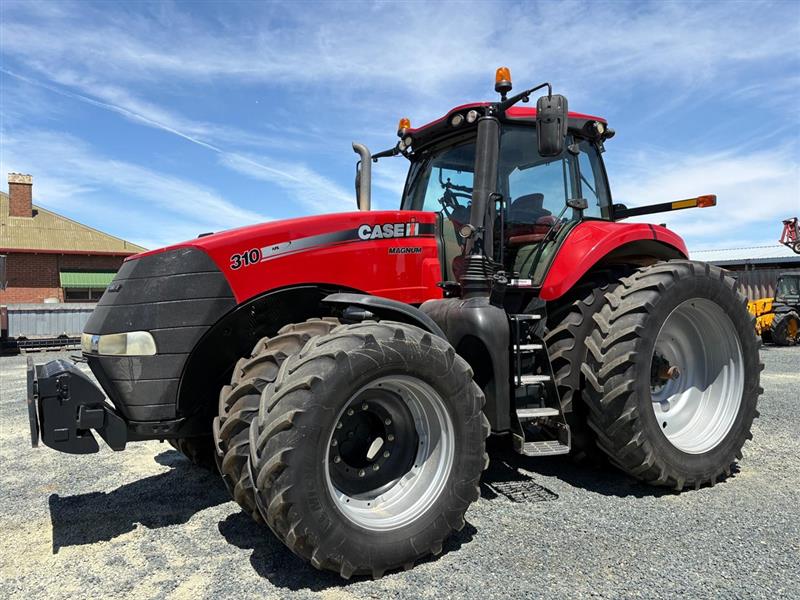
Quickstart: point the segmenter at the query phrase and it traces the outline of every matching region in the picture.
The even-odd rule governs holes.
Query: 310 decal
[[[236,270],[242,267],[246,267],[260,262],[262,257],[261,249],[257,248],[254,248],[243,252],[234,254],[230,258],[230,267],[232,270]]]

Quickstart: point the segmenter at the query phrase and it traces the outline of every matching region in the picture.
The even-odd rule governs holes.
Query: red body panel
[[[655,240],[673,248],[687,258],[688,252],[682,239],[675,233],[661,226],[647,224],[598,221],[583,221],[573,229],[558,252],[542,284],[540,297],[545,300],[554,300],[566,293],[592,266],[609,253],[626,244],[641,240]]]
[[[437,283],[443,280],[435,231],[436,213],[417,211],[373,211],[334,214],[273,222],[236,229],[170,246],[147,254],[183,247],[196,247],[208,253],[226,277],[239,304],[268,290],[309,283],[340,286],[412,304],[443,297]],[[672,231],[657,225],[590,220],[580,223],[571,232],[559,250],[542,284],[540,295],[543,300],[554,300],[566,293],[592,266],[609,253],[626,244],[641,240],[653,240],[663,243],[685,257],[689,255],[682,239]],[[235,257],[259,249],[259,260],[233,269]],[[401,236],[384,237],[382,228],[386,224],[401,224]],[[372,236],[376,225],[381,229],[376,239],[361,239]]]
[[[443,279],[434,232],[436,213],[412,211],[372,211],[365,212],[339,213],[279,221],[240,228],[177,244],[154,252],[184,247],[196,247],[208,253],[227,278],[238,304],[269,290],[304,283],[331,284],[414,304],[443,296],[436,284]],[[401,224],[402,236],[384,237],[382,228],[375,239],[362,239],[359,233],[372,235],[375,225]],[[259,250],[259,260],[234,268],[234,257],[255,249]]]

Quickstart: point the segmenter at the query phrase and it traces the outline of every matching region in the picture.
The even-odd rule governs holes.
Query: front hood
[[[435,236],[436,213],[417,211],[356,211],[276,221],[221,232],[132,257],[131,260],[179,248],[196,248],[205,252],[225,275],[239,303],[271,289],[302,283],[332,284],[408,302],[417,303],[440,295],[435,284],[442,279]]]

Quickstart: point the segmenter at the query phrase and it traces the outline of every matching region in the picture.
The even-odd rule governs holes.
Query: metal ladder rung
[[[514,349],[517,352],[530,352],[544,348],[542,344],[520,344],[522,345],[515,346]]]
[[[563,444],[556,440],[551,441],[542,441],[526,442],[523,444],[521,449],[523,454],[527,456],[547,456],[567,454],[570,452],[570,446]]]
[[[536,384],[545,382],[550,381],[550,376],[546,375],[523,375],[517,378],[518,385],[525,385]]]
[[[511,318],[518,321],[529,320],[539,320],[543,317],[539,314],[515,314],[510,316]]]
[[[549,407],[535,407],[533,408],[525,408],[517,409],[516,412],[517,417],[521,420],[526,419],[533,419],[552,416],[558,416],[559,412],[557,409]]]

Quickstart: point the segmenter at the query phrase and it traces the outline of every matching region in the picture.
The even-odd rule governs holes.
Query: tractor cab
[[[574,224],[583,219],[611,220],[611,199],[602,158],[603,140],[613,135],[601,118],[569,112],[567,137],[561,150],[556,156],[542,156],[538,147],[535,109],[514,107],[508,110],[499,120],[500,124],[495,189],[488,204],[491,248],[483,248],[502,269],[522,279],[530,279],[534,285],[540,283],[555,250]],[[477,123],[486,111],[486,103],[456,108],[442,119],[423,127],[404,131],[401,143],[414,150],[406,153],[411,162],[402,200],[401,209],[439,212],[447,279],[458,280],[463,263],[466,239],[460,232],[470,221],[476,163]],[[586,199],[586,208],[571,208],[569,202]]]
[[[778,279],[776,284],[775,301],[777,302],[800,307],[800,273],[787,272],[781,274]]]

